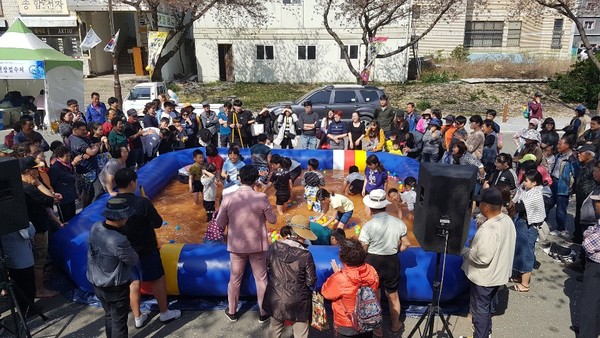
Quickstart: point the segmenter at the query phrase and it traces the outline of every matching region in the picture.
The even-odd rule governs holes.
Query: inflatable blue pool
[[[229,277],[229,256],[225,245],[181,244],[164,244],[161,248],[161,256],[166,274],[168,293],[172,295],[201,296],[226,296]],[[102,220],[101,212],[108,197],[106,194],[86,208],[53,236],[50,243],[50,253],[55,263],[62,267],[80,289],[92,293],[92,288],[86,276],[87,253],[89,232],[94,222]],[[399,255],[401,262],[401,278],[399,293],[401,299],[407,301],[428,301],[432,299],[432,285],[435,274],[435,263],[436,255],[418,248],[410,248]],[[177,175],[178,169],[192,162],[192,148],[163,155],[155,159],[138,171],[138,186],[143,186],[148,197],[153,198]],[[308,159],[313,158],[319,159],[322,169],[347,170],[349,166],[356,165],[363,171],[368,153],[361,151],[323,150],[273,150],[273,152],[293,158],[306,168]],[[463,259],[458,256],[448,255],[443,288],[442,301],[452,300],[468,288],[468,282],[460,267]],[[418,177],[419,163],[410,158],[382,153],[376,153],[382,163],[395,177],[403,178],[409,176]],[[336,246],[312,246],[308,249],[312,252],[316,264],[319,288],[333,272],[330,263],[331,259],[339,259]],[[245,296],[256,295],[255,285],[248,270],[242,283],[241,294]],[[240,151],[248,163],[250,158],[248,149]],[[469,236],[473,236],[476,227],[472,224]],[[227,149],[220,149],[220,154],[226,156]]]

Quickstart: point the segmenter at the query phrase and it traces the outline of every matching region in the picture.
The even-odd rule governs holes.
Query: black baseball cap
[[[382,95],[381,95],[379,99],[382,100],[389,100],[389,99],[388,95],[384,94]]]
[[[501,192],[498,189],[494,188],[489,188],[482,190],[479,195],[475,196],[475,201],[482,203],[480,202],[486,203],[492,205],[496,205],[500,206],[504,204],[503,203]]]
[[[137,110],[133,108],[132,108],[128,110],[127,111],[127,115],[130,116],[137,116]]]

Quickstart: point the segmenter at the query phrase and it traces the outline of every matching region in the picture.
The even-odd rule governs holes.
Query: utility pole
[[[118,41],[115,41],[115,45],[112,54],[113,69],[114,81],[114,92],[117,99],[122,110],[123,99],[122,99],[121,86],[118,69],[118,64],[117,60],[116,49]],[[112,4],[112,0],[108,0],[109,22],[111,36],[113,37],[115,36],[114,21],[113,9]]]

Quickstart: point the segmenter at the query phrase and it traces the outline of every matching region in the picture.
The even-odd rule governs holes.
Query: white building
[[[0,35],[16,18],[20,18],[27,27],[42,40],[55,49],[69,56],[80,59],[84,62],[84,75],[112,73],[112,55],[102,50],[111,37],[110,33],[108,9],[108,0],[0,0]],[[119,73],[134,73],[134,62],[133,47],[140,47],[142,52],[142,70],[147,65],[147,57],[149,22],[148,16],[149,12],[138,12],[132,7],[125,5],[119,1],[112,0],[113,4],[115,31],[120,30],[117,48]],[[163,68],[162,73],[164,80],[172,80],[176,73],[193,73],[194,68],[191,43],[185,43],[179,51]],[[82,52],[80,46],[81,42],[91,27],[102,40],[100,44],[88,52]],[[173,26],[163,23],[159,20],[157,30],[167,31]],[[165,47],[163,53],[168,52],[170,45]]]
[[[267,17],[271,18],[262,28],[250,27],[247,23],[229,19],[224,22],[216,16],[207,16],[196,22],[194,28],[198,74],[200,81],[277,82],[303,83],[318,82],[357,82],[355,77],[348,68],[338,45],[324,28],[322,16],[317,8],[317,0],[281,0],[264,3],[268,10]],[[400,82],[407,80],[408,50],[389,58],[377,59],[371,75],[371,81]],[[354,66],[360,71],[366,49],[361,40],[362,30],[342,28],[330,15],[330,23],[347,47]],[[382,52],[388,52],[407,43],[409,36],[409,19],[389,26],[381,32],[381,36],[387,36],[388,40]]]

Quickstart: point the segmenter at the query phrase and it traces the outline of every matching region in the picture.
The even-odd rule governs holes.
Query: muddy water
[[[159,244],[172,242],[177,243],[201,243],[207,227],[206,215],[200,199],[200,205],[196,205],[187,185],[174,179],[165,189],[152,200],[154,205],[167,224],[156,230]],[[319,216],[315,211],[309,211],[303,197],[304,189],[301,185],[301,178],[298,178],[294,185],[291,200],[291,207],[285,206],[285,216],[278,216],[278,222],[274,225],[267,224],[269,231],[278,230],[285,225],[286,217],[301,214],[308,216]],[[362,196],[345,195],[353,201],[355,207],[353,215],[348,224],[356,224],[345,230],[347,237],[357,236],[356,231],[356,226],[362,226],[368,220],[362,200]],[[337,192],[343,188],[345,173],[341,171],[328,170],[322,172],[326,182],[326,190]],[[403,220],[409,228],[409,237],[412,246],[419,246],[412,232],[413,222],[412,214],[407,209],[403,208]],[[272,205],[275,211],[275,190],[271,187],[267,192]],[[387,212],[397,216],[398,210],[394,205],[390,205]],[[389,187],[397,186],[397,182],[391,181]],[[217,200],[221,197],[219,193]]]

